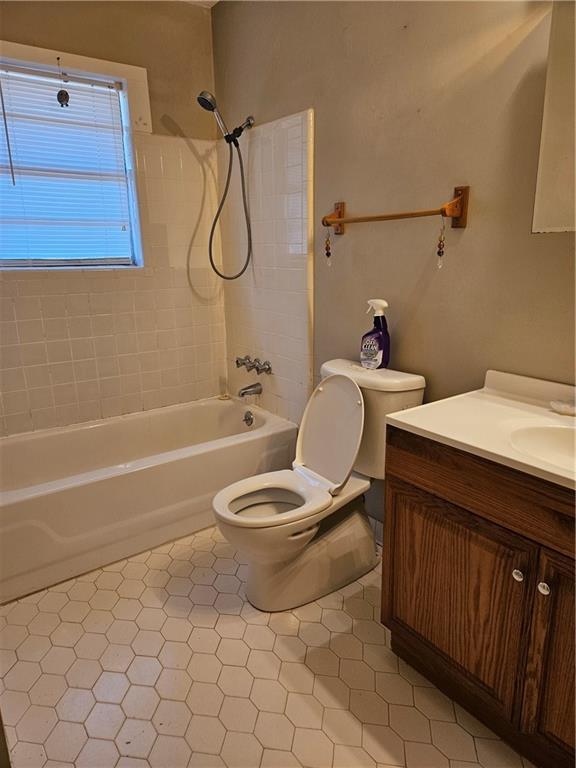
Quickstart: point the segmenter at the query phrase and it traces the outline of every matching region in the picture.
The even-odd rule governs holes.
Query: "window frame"
[[[48,272],[55,270],[131,269],[143,267],[143,248],[137,185],[137,169],[134,150],[133,133],[140,132],[151,133],[151,119],[146,70],[142,68],[16,44],[0,41],[0,64],[5,68],[54,76],[60,70],[52,63],[60,57],[59,67],[72,79],[83,80],[114,86],[118,92],[128,204],[130,227],[131,259],[108,258],[42,259],[35,260],[7,259],[0,258],[0,272],[33,270]]]

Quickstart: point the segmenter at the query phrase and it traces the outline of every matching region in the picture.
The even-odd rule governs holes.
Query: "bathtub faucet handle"
[[[235,363],[237,368],[244,367],[248,368],[248,365],[252,365],[253,364],[251,359],[249,355],[247,355],[243,357],[236,357]],[[247,370],[251,370],[250,368]]]
[[[263,362],[258,358],[255,358],[254,361],[256,371],[258,375],[263,373],[268,374],[272,374],[272,367],[270,361],[267,360]]]

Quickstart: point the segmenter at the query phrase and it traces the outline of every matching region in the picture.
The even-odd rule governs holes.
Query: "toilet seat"
[[[349,478],[359,449],[364,423],[364,402],[358,385],[346,376],[335,374],[324,379],[313,392],[306,407],[297,439],[296,456],[292,470],[284,470],[257,475],[237,482],[221,490],[213,499],[213,507],[217,517],[224,523],[243,528],[258,529],[284,525],[308,519],[332,507],[333,496],[338,494]]]
[[[332,496],[327,490],[313,485],[293,470],[282,470],[261,474],[237,482],[220,491],[214,498],[213,507],[217,517],[229,524],[247,528],[260,528],[281,525],[307,518],[329,507],[332,502]],[[294,506],[290,509],[274,511],[270,510],[267,514],[258,514],[258,506],[290,503],[286,498],[285,493],[294,494]]]

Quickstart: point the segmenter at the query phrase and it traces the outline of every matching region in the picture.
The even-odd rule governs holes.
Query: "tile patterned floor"
[[[354,768],[400,766],[418,768],[526,768],[530,765],[390,651],[386,630],[378,623],[380,569],[316,602],[290,612],[268,614],[257,611],[243,598],[246,566],[215,528],[209,529],[9,604],[0,609],[0,707],[6,728],[14,768],[89,768],[237,768]]]

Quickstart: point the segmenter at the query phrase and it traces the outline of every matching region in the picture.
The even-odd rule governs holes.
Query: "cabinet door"
[[[460,508],[394,478],[388,478],[386,489],[386,513],[383,561],[383,619],[393,634],[419,654],[432,667],[441,665],[441,676],[448,683],[466,689],[470,695],[509,721],[512,717],[516,686],[526,644],[525,637],[536,569],[537,549],[535,545]]]
[[[522,717],[522,729],[539,740],[550,750],[559,749],[558,765],[573,765],[573,758],[565,762],[561,760],[561,754],[574,755],[575,682],[574,678],[575,636],[575,610],[574,561],[547,550],[542,550],[538,572],[537,585],[534,594],[534,606],[527,666]]]

